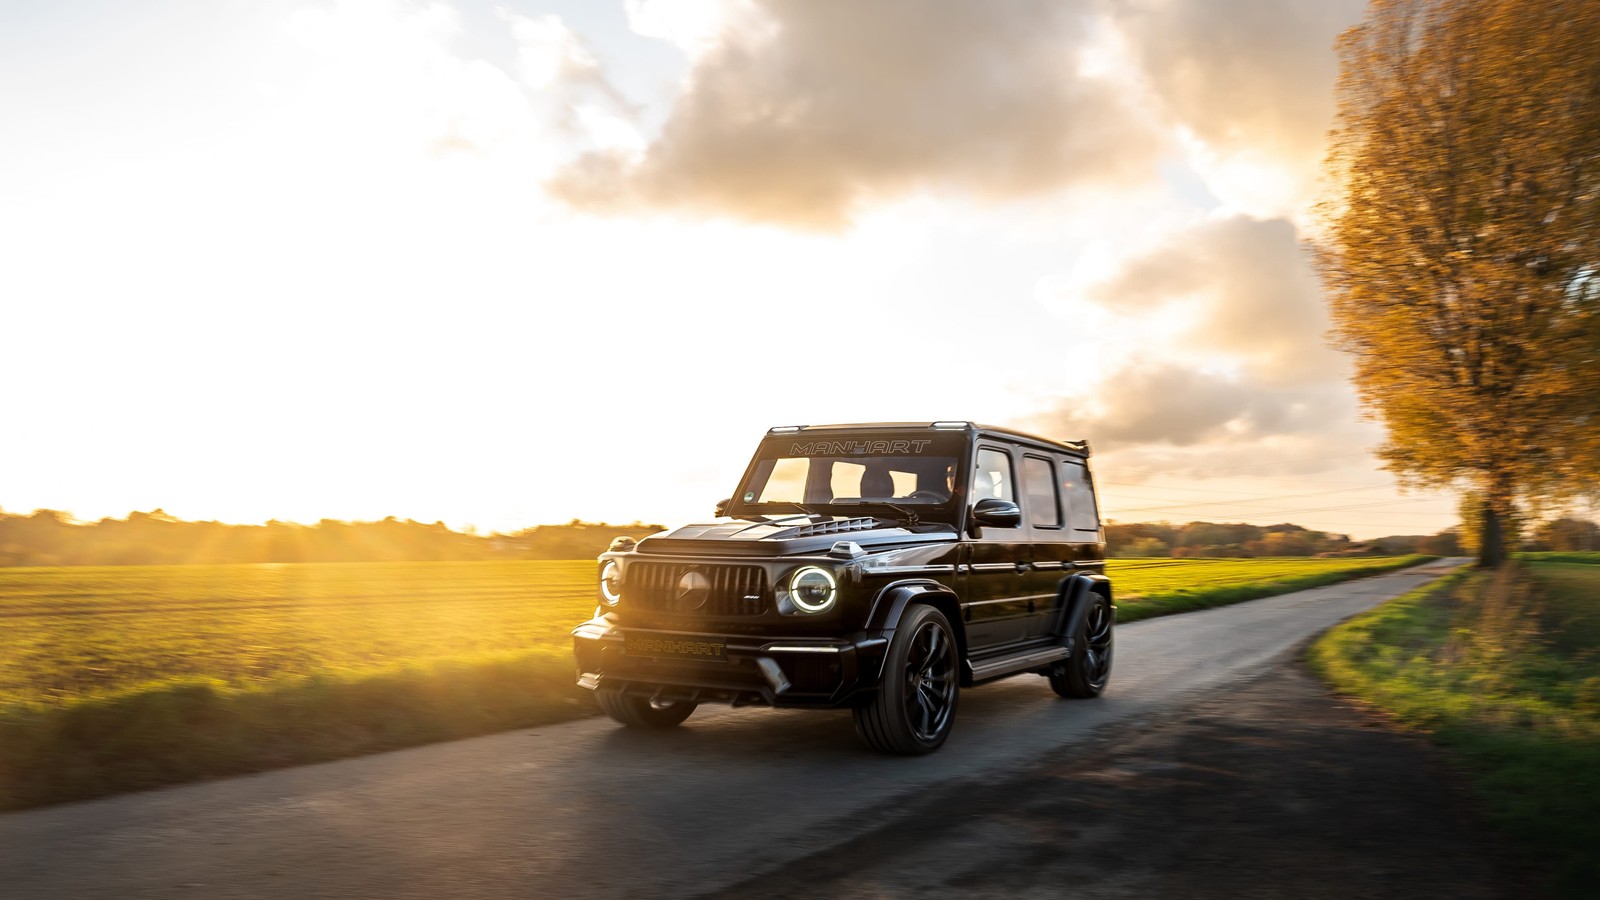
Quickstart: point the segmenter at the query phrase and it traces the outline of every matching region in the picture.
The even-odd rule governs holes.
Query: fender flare
[[[887,637],[891,636],[903,617],[907,608],[914,603],[925,603],[939,609],[945,616],[954,630],[962,658],[966,656],[966,638],[959,599],[948,587],[936,581],[929,579],[898,582],[885,587],[875,597],[868,620],[868,630],[881,633]]]
[[[1097,573],[1076,573],[1063,579],[1058,588],[1058,599],[1065,612],[1058,637],[1070,648],[1082,625],[1090,604],[1090,594],[1101,594],[1109,604],[1113,599],[1111,580],[1107,576]],[[1112,604],[1113,615],[1116,607]]]

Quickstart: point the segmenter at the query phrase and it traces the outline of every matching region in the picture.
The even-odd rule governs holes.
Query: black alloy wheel
[[[628,727],[646,729],[660,729],[673,727],[683,722],[696,709],[697,703],[682,701],[654,701],[646,697],[601,690],[595,694],[598,705],[612,719]]]
[[[885,664],[879,690],[872,701],[853,710],[858,733],[869,746],[883,752],[910,755],[929,753],[941,746],[950,734],[959,693],[959,651],[953,630],[945,616],[932,606],[918,605],[910,608],[896,630]]]
[[[1091,698],[1100,696],[1109,680],[1112,666],[1114,643],[1114,610],[1109,600],[1099,593],[1090,593],[1089,600],[1090,605],[1075,641],[1073,655],[1050,672],[1049,680],[1052,688],[1061,696],[1071,698]]]

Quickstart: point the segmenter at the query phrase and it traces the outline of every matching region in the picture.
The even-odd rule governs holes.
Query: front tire
[[[697,704],[685,701],[654,702],[648,698],[613,692],[600,692],[595,695],[598,705],[611,718],[621,724],[632,728],[649,729],[663,729],[677,726],[690,716],[696,708]]]
[[[1098,593],[1090,593],[1090,607],[1075,638],[1073,655],[1050,672],[1049,681],[1053,690],[1060,696],[1075,699],[1093,698],[1100,696],[1109,680],[1114,647],[1114,610],[1108,598]]]
[[[939,748],[950,734],[959,692],[959,651],[951,625],[942,613],[931,606],[919,605],[909,608],[891,643],[877,694],[870,703],[853,709],[857,732],[868,746],[882,752],[906,755],[927,754]]]

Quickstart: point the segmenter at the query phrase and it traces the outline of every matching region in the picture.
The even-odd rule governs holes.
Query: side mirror
[[[714,509],[714,517],[721,518],[726,516],[728,507],[732,501],[730,497],[717,502]]]
[[[1022,520],[1020,508],[1015,502],[994,498],[985,498],[974,504],[971,511],[973,524],[986,527],[1011,528],[1020,527]]]

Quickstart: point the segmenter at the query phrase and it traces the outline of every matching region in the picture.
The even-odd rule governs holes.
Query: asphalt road
[[[687,897],[722,889],[884,827],[919,799],[954,782],[990,781],[1067,754],[1099,728],[1148,718],[1196,696],[1245,681],[1329,625],[1434,578],[1460,561],[1449,562],[1219,609],[1119,626],[1115,668],[1107,694],[1094,701],[1061,701],[1040,677],[1023,676],[962,693],[953,737],[933,756],[910,759],[877,756],[857,747],[848,713],[702,708],[681,728],[667,733],[635,733],[598,718],[332,763],[0,816],[0,896],[7,898],[257,897]]]

